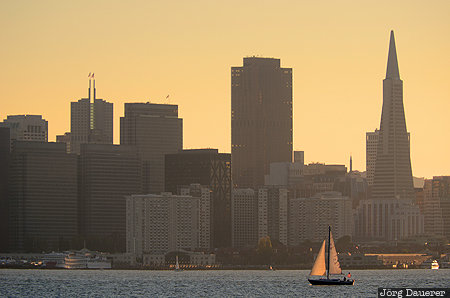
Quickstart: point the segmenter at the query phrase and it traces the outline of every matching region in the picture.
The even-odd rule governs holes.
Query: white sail
[[[329,269],[329,274],[341,274],[342,272],[341,267],[340,269],[340,264],[338,260],[338,256],[336,250],[333,238],[330,231],[330,255],[329,266],[328,271]]]
[[[176,255],[176,262],[175,269],[178,270],[179,270],[179,266],[178,255]]]
[[[311,276],[322,276],[326,274],[325,255],[325,240],[324,240],[317,256],[314,264],[312,269],[310,273]]]

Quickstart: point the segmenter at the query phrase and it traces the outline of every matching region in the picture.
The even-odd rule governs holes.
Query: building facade
[[[289,201],[289,245],[294,246],[298,245],[305,241],[320,242],[328,237],[328,226],[331,226],[333,235],[336,240],[344,236],[352,236],[353,223],[352,210],[352,202],[348,197],[344,197],[340,192],[325,192],[316,194],[313,198],[294,198]]]
[[[264,185],[264,175],[268,174],[270,163],[277,162],[292,162],[293,142],[292,101],[292,68],[280,68],[280,59],[253,57],[243,58],[243,67],[231,67],[231,131],[233,174],[233,183],[236,188],[257,188]]]
[[[204,251],[208,251],[212,248],[211,227],[212,222],[211,213],[211,198],[212,192],[207,186],[203,186],[199,184],[190,184],[192,185],[180,187],[180,195],[185,196],[191,196],[195,198],[199,198],[198,214],[198,225],[199,239],[198,248]]]
[[[288,244],[288,190],[282,187],[271,187],[267,186],[258,190],[258,239],[269,236],[272,242],[278,241],[284,245]]]
[[[78,205],[77,189],[78,185],[77,164],[77,156],[66,153],[64,144],[40,142],[16,141],[11,156],[11,164],[9,178],[9,215],[10,247],[12,251],[23,252],[40,252],[44,250],[53,250],[58,251],[70,248],[70,242],[78,233],[77,209]]]
[[[156,194],[164,191],[165,187],[164,174],[165,168],[164,164],[165,160],[165,154],[177,153],[183,146],[183,120],[178,117],[178,106],[176,105],[145,103],[125,103],[125,115],[120,120],[120,143],[123,145],[131,145],[136,147],[140,157],[143,161],[144,165],[143,172],[143,189],[144,193],[152,193]]]
[[[11,141],[19,140],[20,141],[29,141],[48,142],[48,122],[39,115],[12,115],[7,117],[1,124],[0,122],[0,127],[10,127],[10,135]]]
[[[165,254],[170,251],[187,250],[193,250],[198,249],[201,243],[199,229],[199,212],[200,198],[196,198],[189,196],[172,195],[171,193],[162,193],[159,195],[150,194],[146,195],[134,195],[126,197],[126,242],[127,252],[140,256],[144,254]]]
[[[450,176],[436,176],[431,179],[426,179],[424,186],[424,194],[422,207],[424,218],[424,231],[426,235],[444,236],[449,237],[450,235]]]
[[[9,218],[8,185],[9,170],[10,158],[10,127],[0,127],[0,236],[0,252],[5,252],[9,251],[8,237],[9,233],[9,226],[8,222]]]
[[[175,154],[167,154],[165,157],[165,171],[166,191],[174,193],[178,192],[180,186],[196,183],[209,187],[211,192],[212,243],[213,247],[231,247],[231,154],[219,153],[217,149],[193,149],[191,150],[183,150]]]
[[[373,180],[375,167],[377,148],[378,148],[379,130],[377,129],[373,132],[367,132],[366,135],[366,176],[367,182],[369,186],[373,185]]]
[[[113,144],[113,104],[105,101],[105,100],[96,98],[95,80],[89,80],[88,98],[83,98],[76,102],[71,102],[71,125],[70,140],[68,148],[70,148],[70,152],[80,154],[80,145],[88,143],[95,144]],[[92,101],[91,99],[91,81],[93,81],[93,90]],[[59,141],[64,141],[61,137]]]
[[[257,193],[252,189],[234,189],[232,192],[232,246],[235,248],[256,247],[258,240],[258,200]]]
[[[141,193],[141,164],[135,148],[129,146],[100,144],[81,144],[79,162],[80,186],[80,208],[79,219],[81,234],[90,248],[102,251],[119,252],[125,251],[126,204],[125,196]]]
[[[370,199],[366,200],[361,200],[355,214],[354,223],[355,228],[354,233],[356,239],[368,241],[395,241],[415,237],[424,234],[424,220],[419,208],[413,204],[410,200],[398,199]]]

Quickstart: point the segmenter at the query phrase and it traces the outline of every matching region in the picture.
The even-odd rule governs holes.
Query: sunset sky
[[[293,67],[294,109],[294,150],[305,150],[305,161],[347,164],[352,153],[354,169],[365,170],[365,133],[379,127],[382,104],[382,80],[385,76],[390,29],[394,29],[401,77],[404,82],[404,101],[407,127],[411,134],[411,161],[414,176],[450,175],[450,1],[302,1],[298,0],[264,1],[213,1],[209,0],[195,1],[95,1],[4,1],[0,2],[0,120],[14,114],[41,114],[49,123],[49,140],[54,141],[56,135],[70,130],[70,102],[87,96],[88,72],[95,72],[98,97],[114,103],[114,141],[119,144],[119,117],[123,115],[123,103],[128,102],[143,102],[166,103],[167,94],[171,104],[179,104],[179,114],[184,120],[184,148],[217,148],[222,152],[230,152],[231,129],[230,124],[230,68],[241,65],[244,56],[280,57],[282,67]]]

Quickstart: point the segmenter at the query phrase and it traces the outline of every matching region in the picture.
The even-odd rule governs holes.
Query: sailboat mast
[[[329,279],[330,263],[330,246],[331,226],[329,226],[328,241],[328,247],[327,252],[328,250],[327,263],[327,279]]]

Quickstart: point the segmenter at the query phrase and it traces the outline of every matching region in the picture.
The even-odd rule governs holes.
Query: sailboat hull
[[[311,284],[312,285],[353,285],[355,281],[352,279],[343,280],[339,279],[328,279],[324,278],[322,279],[308,279],[308,280]]]

